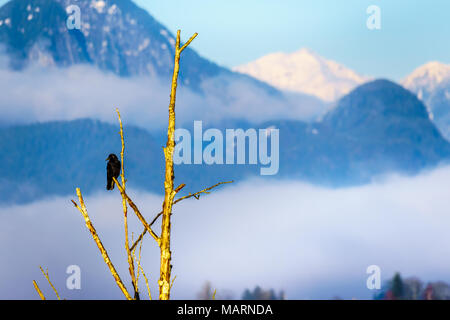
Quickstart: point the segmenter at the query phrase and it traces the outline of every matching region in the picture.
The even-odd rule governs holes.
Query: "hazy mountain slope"
[[[0,171],[2,200],[10,202],[23,202],[50,195],[66,195],[73,194],[75,187],[80,187],[87,193],[97,190],[106,190],[106,157],[113,152],[119,155],[121,144],[117,126],[86,119],[71,121],[52,122],[22,126],[5,127],[0,129],[0,146],[3,151],[0,156],[2,164]],[[150,135],[143,130],[125,126],[126,150],[126,170],[130,186],[139,186],[148,190],[156,190],[157,184],[161,181],[163,160],[160,146],[156,144]],[[140,163],[144,159],[148,159],[148,163]]]
[[[425,168],[429,168],[450,159],[450,145],[441,135],[429,118],[424,105],[412,94],[394,83],[382,79],[360,86],[339,101],[337,107],[325,116],[322,122],[309,124],[292,121],[271,122],[266,124],[280,128],[280,151],[280,174],[294,178],[300,178],[319,183],[341,186],[368,182],[375,176],[383,173],[398,172],[406,174],[413,174]]]
[[[446,161],[450,158],[450,145],[441,135],[430,120],[423,104],[410,92],[391,82],[384,80],[378,80],[361,86],[340,100],[336,109],[326,115],[321,122],[310,124],[299,121],[271,121],[256,125],[244,122],[227,121],[214,126],[224,133],[226,128],[260,128],[274,127],[280,129],[280,150],[279,174],[268,178],[301,179],[322,184],[338,186],[365,183],[376,175],[389,172],[398,172],[413,174]],[[44,196],[73,194],[74,188],[80,186],[86,193],[105,190],[105,159],[110,152],[120,153],[120,142],[117,126],[87,119],[65,122],[53,122],[0,128],[1,167],[0,202],[21,202],[30,201]],[[156,192],[162,192],[163,170],[162,146],[165,140],[163,131],[151,134],[146,131],[126,125],[126,169],[130,187]],[[186,192],[194,191],[202,187],[221,181],[234,180],[238,182],[259,174],[261,165],[193,165],[176,165],[175,172],[176,183],[187,183]]]
[[[82,33],[78,30],[68,32],[65,26],[67,15],[64,8],[57,2],[52,0],[16,1],[8,2],[0,8],[0,43],[4,45],[4,49],[10,58],[10,66],[14,69],[18,70],[23,68],[29,60],[38,61],[44,65],[48,65],[55,64],[59,66],[67,66],[76,63],[85,63],[90,61],[90,57],[87,51],[86,42]]]
[[[336,109],[332,111],[324,117],[322,125],[350,139],[358,142],[359,146],[351,149],[351,162],[378,162],[377,159],[391,161],[394,170],[414,171],[425,166],[438,163],[442,158],[447,158],[450,154],[449,144],[442,136],[430,120],[424,104],[408,91],[395,83],[385,80],[378,80],[362,85],[340,100]],[[351,148],[353,144],[349,143],[346,148]],[[376,171],[377,165],[373,164]]]

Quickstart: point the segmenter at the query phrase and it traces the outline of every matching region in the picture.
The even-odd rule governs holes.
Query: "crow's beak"
[[[109,156],[107,159],[104,160],[107,161],[109,160]]]

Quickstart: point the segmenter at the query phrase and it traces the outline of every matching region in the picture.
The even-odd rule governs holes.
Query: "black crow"
[[[117,156],[114,154],[110,154],[106,160],[107,162],[108,160],[107,167],[107,184],[106,189],[109,190],[113,190],[114,188],[114,184],[113,177],[117,179],[119,176],[121,169],[121,163]]]

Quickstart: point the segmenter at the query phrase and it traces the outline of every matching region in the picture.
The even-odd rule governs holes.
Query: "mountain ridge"
[[[360,86],[341,99],[335,109],[327,114],[321,122],[308,123],[294,120],[275,120],[256,124],[240,122],[239,129],[277,127],[280,131],[280,151],[279,174],[267,179],[298,179],[316,184],[339,187],[367,183],[374,177],[391,172],[414,174],[442,163],[448,163],[450,158],[450,143],[444,139],[428,117],[424,105],[410,92],[396,84],[386,80],[378,80]],[[0,202],[13,203],[27,202],[54,195],[71,195],[75,187],[81,187],[86,194],[105,189],[105,158],[111,152],[119,153],[121,144],[117,126],[90,119],[71,120],[26,125],[0,127],[0,148],[4,151],[0,156],[1,167]],[[126,158],[125,164],[130,188],[162,193],[164,161],[161,147],[164,141],[163,132],[151,132],[125,124]],[[175,167],[175,182],[189,184],[187,192],[221,181],[234,180],[238,182],[259,175],[259,166],[251,165],[179,165]],[[224,132],[225,128],[235,127],[236,122],[228,121],[214,127]]]

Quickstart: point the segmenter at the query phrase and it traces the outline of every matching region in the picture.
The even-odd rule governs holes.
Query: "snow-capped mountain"
[[[334,61],[325,59],[308,49],[304,48],[294,53],[275,53],[264,56],[250,63],[233,68],[233,70],[249,75],[266,82],[280,89],[310,94],[326,101],[333,101],[348,93],[357,86],[369,80],[367,77],[362,76],[340,64]]]
[[[0,8],[0,43],[4,45],[10,58],[10,66],[19,70],[23,68],[31,61],[46,65],[69,66],[78,63],[92,63],[102,70],[109,71],[121,76],[150,75],[169,77],[172,71],[175,38],[168,29],[155,20],[152,16],[129,0],[12,0]],[[201,57],[192,48],[187,48],[183,57],[184,63],[181,78],[186,83],[195,83],[204,78],[228,71]],[[68,8],[71,4],[80,7],[81,29],[67,29]]]
[[[26,72],[28,67],[37,65],[54,66],[59,70],[76,65],[86,64],[121,77],[155,79],[160,82],[168,84],[172,75],[175,37],[166,27],[161,24],[145,10],[139,7],[131,0],[11,0],[0,8],[0,47],[2,59],[5,52],[10,69]],[[306,94],[294,93],[285,93],[266,83],[250,76],[229,70],[202,57],[189,46],[183,53],[179,82],[193,94],[190,107],[203,108],[200,113],[215,119],[230,117],[248,116],[257,121],[274,118],[291,117],[305,119],[313,119],[322,114],[326,107],[321,100]],[[68,19],[74,13],[68,8],[73,5],[79,6],[81,24],[79,29],[68,28]],[[185,41],[192,35],[182,33],[181,42]],[[194,103],[199,99],[207,99],[207,103]],[[198,41],[209,41],[200,36]],[[51,120],[59,120],[56,116]]]
[[[426,105],[431,119],[433,119],[435,123],[443,135],[448,139],[450,139],[450,65],[434,61],[421,66],[414,71],[401,82],[403,86],[417,95]]]
[[[419,99],[426,101],[435,90],[443,83],[450,79],[450,65],[435,61],[432,61],[423,65],[416,69],[401,82],[404,87],[418,95]]]

